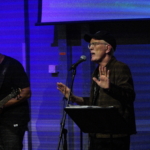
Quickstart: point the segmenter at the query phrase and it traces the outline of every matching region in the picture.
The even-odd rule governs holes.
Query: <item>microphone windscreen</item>
[[[86,56],[84,55],[83,54],[80,58],[80,59],[85,60],[86,60]]]

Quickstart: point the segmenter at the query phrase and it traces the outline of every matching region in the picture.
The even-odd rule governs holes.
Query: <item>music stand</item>
[[[122,117],[118,111],[118,109],[112,106],[105,107],[93,106],[80,106],[72,105],[74,106],[69,106],[64,108],[64,109],[66,112],[77,125],[80,128],[82,132],[87,133],[105,133],[114,134],[127,133],[128,128],[127,127],[127,123],[123,117]]]
[[[72,119],[75,122],[82,132],[87,133],[97,133],[110,134],[111,145],[111,149],[113,149],[113,134],[127,133],[128,128],[127,127],[127,123],[125,120],[118,111],[118,109],[113,106],[102,107],[96,106],[79,106],[74,105],[64,108],[64,109],[66,112]]]

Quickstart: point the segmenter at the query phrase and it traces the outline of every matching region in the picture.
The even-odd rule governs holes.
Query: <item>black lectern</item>
[[[77,125],[81,130],[82,132],[87,133],[105,133],[114,134],[127,133],[127,124],[125,120],[120,114],[118,111],[118,109],[113,106],[102,107],[96,106],[80,106],[72,105],[65,108],[64,109],[66,112]]]

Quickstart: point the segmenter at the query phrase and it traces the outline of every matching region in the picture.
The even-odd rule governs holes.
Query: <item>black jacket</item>
[[[98,96],[96,100],[96,105],[99,106],[116,106],[114,107],[118,108],[119,112],[121,115],[125,120],[127,124],[127,129],[126,133],[129,134],[135,134],[136,132],[135,120],[134,109],[133,103],[135,99],[135,95],[132,77],[129,67],[125,64],[121,62],[117,61],[115,57],[112,57],[112,58],[106,66],[107,70],[110,70],[110,77],[109,75],[110,83],[110,88],[109,90],[103,89],[99,87],[99,92]],[[85,105],[93,105],[94,92],[94,88],[96,84],[93,80],[92,82],[90,98],[88,99],[84,99]],[[98,67],[97,67],[93,74],[93,76],[97,77],[98,73]]]

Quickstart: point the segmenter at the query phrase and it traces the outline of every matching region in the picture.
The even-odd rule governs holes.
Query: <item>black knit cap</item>
[[[85,34],[84,36],[84,40],[89,43],[90,43],[90,42],[92,38],[94,39],[103,40],[110,44],[113,48],[115,51],[116,47],[116,41],[112,34],[108,33],[110,32],[104,31],[99,31],[94,34]]]

